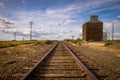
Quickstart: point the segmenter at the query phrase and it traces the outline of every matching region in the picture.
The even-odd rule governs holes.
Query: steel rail
[[[55,45],[55,46],[52,47],[44,56],[32,69],[27,72],[25,76],[24,76],[19,80],[26,80],[31,74],[34,70],[38,68],[38,67],[49,54],[56,48],[59,42],[58,41]]]
[[[92,72],[89,71],[91,70],[88,70],[88,69],[78,58],[65,44],[63,44],[65,47],[69,52],[78,64],[82,69],[82,70],[86,72],[87,76],[86,77],[90,80],[98,80],[95,75],[94,76]]]

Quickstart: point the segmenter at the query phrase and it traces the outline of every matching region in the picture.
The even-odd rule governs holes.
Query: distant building
[[[90,15],[90,20],[84,24],[83,25],[82,29],[83,27],[83,40],[87,41],[91,40],[96,41],[102,41],[103,39],[103,22],[102,22],[98,20],[98,16],[96,15],[92,15],[91,17]]]

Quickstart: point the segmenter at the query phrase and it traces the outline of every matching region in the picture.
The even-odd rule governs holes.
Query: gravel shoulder
[[[92,44],[85,44],[79,45],[70,43],[66,44],[72,49],[81,60],[87,62],[85,63],[87,67],[92,68],[96,68],[99,70],[92,70],[92,72],[96,74],[96,76],[102,77],[98,79],[103,80],[120,80],[120,44],[110,46],[106,47],[104,47],[104,45],[100,43],[97,46],[97,43],[94,43],[94,45]]]
[[[8,76],[11,76],[12,75],[21,68],[28,64],[30,60],[37,57],[39,55],[40,58],[42,58],[45,54],[54,44],[50,44],[40,43],[42,44],[38,44],[36,45],[34,44],[22,45],[14,47],[2,48],[0,50],[0,80],[4,80],[4,79],[6,80]]]

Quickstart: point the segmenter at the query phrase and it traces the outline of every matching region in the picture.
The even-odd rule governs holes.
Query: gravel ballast
[[[7,78],[13,75],[13,74],[21,68],[28,64],[29,64],[30,60],[31,60],[37,57],[38,55],[40,59],[41,58],[45,55],[45,53],[55,44],[47,44],[43,43],[39,44],[34,44],[22,45],[13,47],[3,48],[0,49],[0,80],[11,80]]]
[[[120,55],[119,57],[120,53],[120,46],[116,48],[101,46],[93,46],[95,47],[88,45],[83,45],[85,44],[80,45],[69,43],[66,44],[71,48],[71,49],[79,58],[81,60],[84,62],[85,62],[86,66],[90,68],[94,68],[93,69],[95,68],[95,70],[90,70],[101,80],[120,80]]]

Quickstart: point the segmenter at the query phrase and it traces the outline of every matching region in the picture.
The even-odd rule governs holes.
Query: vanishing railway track
[[[79,60],[69,49],[69,48],[62,43],[61,42],[57,44],[52,48],[51,49],[35,66],[29,71],[28,72],[21,80],[50,80],[48,79],[57,80],[67,80],[71,79],[72,80],[72,79],[77,80],[97,80],[97,78],[82,64]]]

